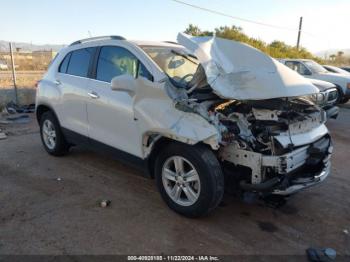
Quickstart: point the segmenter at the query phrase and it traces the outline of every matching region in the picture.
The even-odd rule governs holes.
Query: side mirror
[[[128,74],[124,74],[119,76],[114,77],[111,81],[111,89],[115,91],[123,91],[128,93],[132,96],[135,92],[136,88],[135,78]]]

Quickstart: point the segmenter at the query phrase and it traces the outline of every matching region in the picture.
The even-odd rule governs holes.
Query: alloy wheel
[[[182,206],[189,206],[194,204],[198,200],[200,193],[201,187],[199,175],[194,167],[188,160],[183,157],[179,156],[172,156],[165,161],[162,170],[162,181],[166,192],[171,199],[176,203]]]

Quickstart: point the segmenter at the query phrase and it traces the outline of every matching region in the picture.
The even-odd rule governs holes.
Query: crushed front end
[[[236,184],[240,190],[267,194],[290,195],[300,190],[317,184],[324,180],[330,173],[331,167],[330,158],[332,151],[332,143],[327,129],[324,124],[326,117],[324,111],[320,109],[304,98],[296,99],[275,99],[249,102],[233,101],[217,105],[213,108],[215,113],[219,114],[220,122],[227,128],[222,134],[222,145],[219,151],[219,158],[224,162],[226,173],[234,178]]]
[[[178,83],[172,78],[173,83],[179,87],[171,96],[176,102],[175,107],[182,111],[199,114],[217,129],[218,136],[213,139],[203,141],[212,147],[221,161],[225,174],[225,186],[233,185],[238,191],[258,193],[264,195],[290,195],[300,190],[317,184],[324,180],[330,173],[331,166],[330,161],[332,150],[332,143],[325,124],[327,117],[326,112],[316,103],[314,98],[319,96],[319,89],[308,80],[298,74],[294,71],[258,50],[241,43],[215,37],[194,37],[180,33],[177,40],[190,51],[193,57],[197,58],[200,63],[195,72],[191,72],[192,78],[186,82],[187,74]],[[184,94],[179,97],[178,93]]]

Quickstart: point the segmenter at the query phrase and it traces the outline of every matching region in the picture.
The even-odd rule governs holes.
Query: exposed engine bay
[[[292,140],[286,149],[274,140],[274,137],[282,134],[290,135],[307,132],[325,122],[324,115],[320,109],[305,99],[300,98],[291,100],[287,99],[275,99],[259,101],[246,101],[244,102],[235,100],[217,105],[213,105],[209,110],[214,112],[218,115],[220,123],[226,127],[226,131],[222,131],[222,143],[225,145],[233,143],[237,143],[240,148],[260,153],[266,155],[280,155],[289,151],[294,147]]]
[[[239,173],[240,187],[250,191],[269,191],[278,194],[288,194],[292,192],[291,185],[302,188],[313,183],[315,175],[321,173],[326,169],[330,168],[329,158],[331,151],[331,142],[325,126],[326,117],[325,112],[312,102],[308,97],[288,98],[279,98],[264,100],[250,100],[246,101],[221,99],[204,87],[189,94],[187,99],[182,99],[175,104],[176,108],[183,111],[199,114],[216,127],[220,136],[220,146],[217,157],[227,164],[232,165],[231,171]],[[289,191],[283,190],[289,187]]]

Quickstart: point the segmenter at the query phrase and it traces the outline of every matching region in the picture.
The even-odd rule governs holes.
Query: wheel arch
[[[39,125],[40,123],[40,121],[43,114],[49,111],[53,113],[59,123],[59,120],[56,113],[51,106],[45,104],[41,104],[36,107],[36,117]]]
[[[344,92],[342,87],[340,85],[336,84],[334,84],[336,89],[337,89],[338,93],[338,96],[342,98],[344,96]]]
[[[159,153],[167,146],[174,143],[179,144],[190,146],[203,145],[209,149],[210,150],[214,151],[211,145],[207,143],[204,142],[206,141],[200,141],[194,144],[187,143],[167,137],[161,134],[155,134],[151,135],[147,135],[149,136],[144,138],[144,147],[146,147],[148,152],[147,158],[146,159],[147,171],[151,178],[154,178],[155,174],[154,173],[155,166],[155,162]],[[150,138],[153,138],[154,141],[149,142]]]

